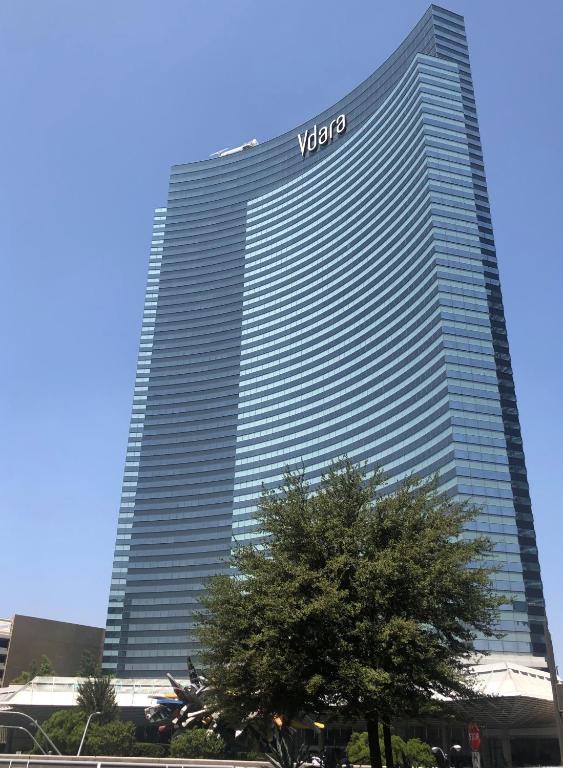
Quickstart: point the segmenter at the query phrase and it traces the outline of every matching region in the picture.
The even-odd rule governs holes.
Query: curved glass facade
[[[199,651],[191,633],[198,597],[208,576],[221,571],[232,546],[253,536],[252,514],[262,483],[277,484],[284,466],[303,461],[313,482],[330,460],[343,454],[385,467],[390,486],[408,474],[438,472],[443,489],[478,503],[483,510],[468,536],[484,531],[496,540],[497,588],[514,599],[502,612],[503,640],[479,641],[480,648],[512,654],[544,654],[543,597],[494,246],[463,19],[433,5],[399,48],[375,73],[338,104],[289,133],[238,154],[172,168],[167,208],[157,209],[108,617],[104,665],[119,676],[149,676],[185,670],[185,653]],[[346,115],[346,130],[323,142],[322,126],[331,126],[339,115]],[[302,137],[314,127],[321,145],[308,151]]]

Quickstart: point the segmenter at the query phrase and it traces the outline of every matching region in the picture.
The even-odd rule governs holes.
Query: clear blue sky
[[[0,464],[1,564],[0,616],[19,613],[104,625],[145,283],[153,208],[165,204],[170,164],[206,158],[211,152],[256,137],[262,141],[289,129],[333,103],[376,69],[427,9],[426,0],[299,0],[3,0],[0,6],[1,154],[0,219],[3,289]],[[445,7],[465,14],[513,361],[549,615],[559,660],[563,667],[563,513],[561,504],[562,452],[562,271],[563,3],[559,0],[495,2],[488,0],[451,0]]]

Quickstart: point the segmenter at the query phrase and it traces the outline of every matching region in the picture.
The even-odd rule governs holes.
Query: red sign
[[[475,723],[471,723],[468,727],[468,734],[470,746],[472,751],[478,751],[481,745],[480,732],[479,728]]]

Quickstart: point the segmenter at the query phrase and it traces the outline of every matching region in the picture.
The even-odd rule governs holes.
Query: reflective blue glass
[[[482,511],[465,535],[488,534],[495,540],[496,589],[514,599],[501,610],[502,640],[478,640],[478,647],[504,653],[544,655],[543,596],[463,21],[462,17],[433,5],[397,50],[374,74],[333,107],[293,131],[243,152],[172,168],[167,207],[156,210],[107,624],[104,666],[119,676],[151,676],[184,670],[186,653],[199,653],[193,630],[198,599],[209,576],[222,572],[233,545],[254,537],[253,510],[262,484],[276,485],[286,464],[304,462],[313,484],[329,461],[343,454],[385,467],[389,489],[409,473],[438,473],[443,490],[478,503]],[[346,129],[310,151],[302,146],[304,132],[332,125],[339,115],[346,115]]]

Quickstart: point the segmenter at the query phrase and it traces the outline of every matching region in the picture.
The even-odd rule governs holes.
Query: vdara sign
[[[342,114],[330,122],[328,126],[322,126],[318,131],[316,123],[311,130],[307,130],[302,134],[298,134],[298,141],[303,159],[307,152],[311,153],[315,151],[319,148],[331,142],[336,135],[340,135],[346,131],[346,115]]]

